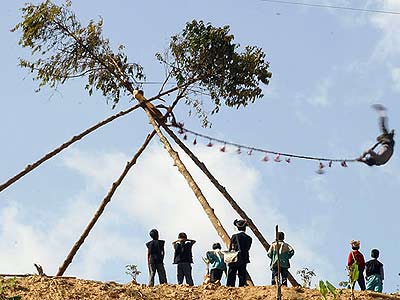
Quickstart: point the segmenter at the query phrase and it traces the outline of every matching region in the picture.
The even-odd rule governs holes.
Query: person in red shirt
[[[365,290],[366,289],[365,282],[363,274],[365,269],[365,260],[363,254],[359,251],[360,245],[360,241],[354,240],[350,241],[350,242],[352,249],[353,250],[349,253],[347,265],[349,267],[356,261],[358,268],[359,272],[359,276],[357,281],[359,285],[361,290]]]

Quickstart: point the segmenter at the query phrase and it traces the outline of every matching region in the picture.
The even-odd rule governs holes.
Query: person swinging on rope
[[[393,128],[390,132],[387,129],[387,117],[385,112],[386,108],[380,104],[376,104],[372,106],[379,114],[379,120],[380,128],[383,133],[376,138],[377,142],[372,148],[366,150],[357,160],[366,164],[369,166],[380,166],[386,164],[390,159],[394,151],[394,147],[395,143],[394,138],[394,132]],[[379,145],[381,146],[378,152],[375,152],[374,149]]]

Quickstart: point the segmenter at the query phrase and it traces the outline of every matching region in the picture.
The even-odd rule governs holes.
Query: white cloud
[[[393,85],[393,89],[398,92],[400,92],[400,67],[396,67],[398,68],[393,68],[392,71],[391,76]]]
[[[65,160],[65,165],[70,168],[75,170],[85,178],[90,179],[90,184],[95,184],[99,187],[110,188],[110,183],[114,181],[119,173],[121,173],[126,163],[129,159],[129,157],[121,153],[84,153],[76,150],[72,150]]]
[[[383,36],[380,41],[377,45],[373,57],[376,59],[385,59],[393,55],[398,55],[400,51],[400,20],[398,15],[382,14],[372,14],[370,18],[372,24],[376,27],[381,31]],[[396,0],[389,0],[385,1],[376,1],[381,9],[387,11],[400,11],[400,2]]]
[[[305,181],[306,188],[310,191],[311,194],[315,195],[318,201],[323,204],[332,204],[336,202],[337,202],[337,200],[335,194],[328,190],[327,185],[327,183],[326,178],[320,175],[315,175],[317,176],[313,176]]]
[[[329,97],[331,93],[331,89],[333,84],[332,80],[328,78],[325,78],[317,85],[314,91],[311,96],[306,101],[313,105],[323,107],[330,105],[330,101]]]

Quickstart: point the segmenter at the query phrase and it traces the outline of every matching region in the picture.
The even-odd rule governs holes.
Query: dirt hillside
[[[36,276],[31,277],[19,278],[13,283],[6,279],[0,279],[0,283],[4,290],[4,295],[0,295],[0,299],[9,299],[4,297],[22,296],[21,300],[43,300],[47,299],[56,300],[66,299],[71,300],[79,299],[90,300],[99,299],[100,300],[116,299],[133,300],[131,299],[144,300],[157,300],[161,299],[182,300],[193,300],[197,299],[208,300],[275,300],[276,290],[273,286],[263,286],[236,288],[230,288],[223,286],[206,285],[191,287],[183,285],[162,285],[151,288],[143,285],[131,284],[120,284],[113,282],[109,282],[105,283],[96,281],[77,279],[57,278],[52,278]],[[283,288],[282,293],[282,299],[287,300],[318,299],[322,299],[319,291],[313,289],[295,288]],[[355,291],[356,300],[389,299],[400,299],[400,295],[389,295]],[[349,290],[340,290],[340,295],[335,299],[350,299],[350,294]],[[334,298],[328,297],[329,300]]]

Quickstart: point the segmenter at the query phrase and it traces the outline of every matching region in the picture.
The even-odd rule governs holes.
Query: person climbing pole
[[[387,123],[386,108],[380,104],[376,104],[372,106],[379,114],[379,120],[380,128],[383,133],[376,138],[377,142],[372,148],[366,150],[357,160],[366,164],[369,166],[380,166],[386,164],[390,159],[393,154],[394,150],[395,141],[394,140],[394,131],[393,129],[389,132],[387,128]],[[379,151],[373,151],[380,145]]]

